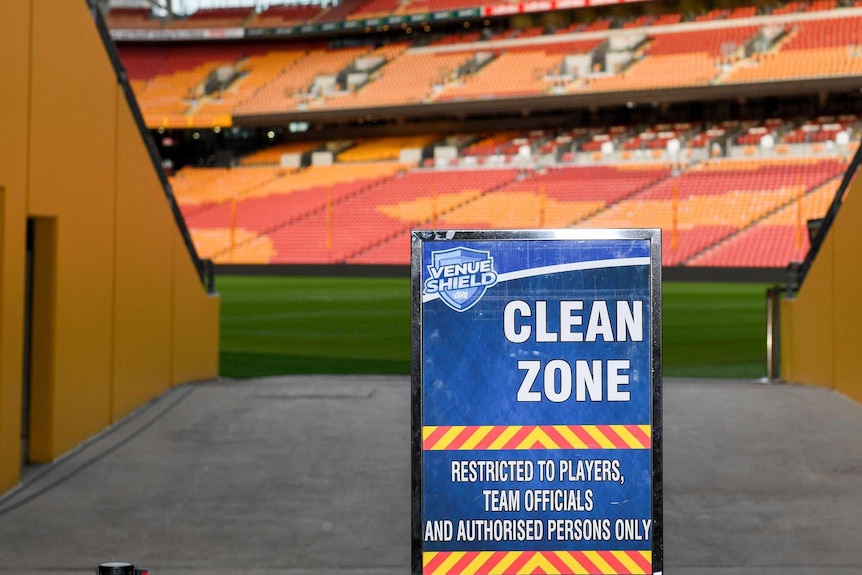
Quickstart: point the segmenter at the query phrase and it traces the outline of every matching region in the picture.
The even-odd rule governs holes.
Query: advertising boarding
[[[649,574],[662,572],[660,328],[660,230],[538,230],[534,231],[413,231],[412,240],[413,381],[412,385],[412,575]]]

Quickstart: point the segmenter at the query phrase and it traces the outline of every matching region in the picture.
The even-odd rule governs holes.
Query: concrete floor
[[[410,568],[410,385],[408,377],[287,377],[238,382],[228,380],[180,387],[166,394],[59,461],[29,470],[21,487],[0,498],[0,573],[90,573],[102,561],[129,561],[148,568],[153,575],[207,574],[284,575],[406,575]],[[664,387],[665,573],[701,575],[862,574],[862,406],[824,389],[727,381],[668,380]]]

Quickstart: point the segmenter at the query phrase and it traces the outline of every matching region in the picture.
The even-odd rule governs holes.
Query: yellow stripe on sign
[[[537,568],[547,575],[559,575],[559,570],[539,552],[535,552],[532,556],[519,570],[519,573],[526,574],[531,574],[535,572]]]
[[[611,551],[612,555],[627,568],[630,573],[634,574],[645,575],[643,570],[631,557],[628,552],[622,551]]]
[[[602,432],[598,430],[597,426],[593,425],[584,425],[583,427],[584,431],[588,433],[596,442],[600,447],[607,449],[612,449],[616,447],[611,440],[605,436]]]
[[[526,449],[530,449],[537,442],[546,449],[556,449],[560,447],[549,437],[545,431],[538,427],[536,427],[521,443],[519,446]]]
[[[477,444],[487,436],[493,428],[493,426],[480,426],[462,446],[460,449],[469,450],[473,450]]]
[[[444,448],[448,447],[454,440],[465,428],[465,426],[452,426],[443,436],[440,440],[436,445],[440,446]]]
[[[643,447],[640,441],[636,438],[631,433],[626,426],[619,425],[621,426],[614,426],[613,429],[628,446],[634,448],[639,448]]]
[[[588,559],[600,570],[602,574],[612,575],[614,574],[614,570],[601,556],[598,552],[594,551],[584,551],[584,556]]]
[[[501,449],[514,435],[520,431],[521,426],[508,426],[489,447],[489,449]]]
[[[463,557],[464,553],[462,552],[452,552],[437,568],[434,573],[448,573],[455,564]]]
[[[521,554],[521,552],[513,551],[514,552],[509,552],[502,558],[500,562],[491,569],[488,573],[488,575],[503,575],[511,565]]]
[[[567,565],[574,575],[588,575],[588,569],[581,564],[570,552],[556,552],[556,555]]]
[[[473,561],[463,569],[462,574],[465,575],[477,575],[478,571],[484,564],[487,561],[493,556],[494,552],[488,551],[484,551],[479,553]]]
[[[425,441],[437,430],[438,426],[424,426],[423,429],[423,442]]]
[[[430,552],[423,552],[423,567],[426,567],[429,563],[430,561],[434,559],[438,553],[439,552],[428,551]]]
[[[646,436],[651,438],[652,434],[651,433],[651,426],[649,425],[639,425],[640,430],[646,435]]]
[[[640,553],[652,566],[652,557],[651,550],[647,550],[643,551],[640,551]]]
[[[554,426],[555,429],[571,444],[573,449],[585,449],[586,445],[581,438],[580,438],[573,432],[569,426]]]

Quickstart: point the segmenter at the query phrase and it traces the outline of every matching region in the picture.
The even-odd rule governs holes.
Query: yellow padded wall
[[[168,389],[171,384],[171,354],[173,258],[173,237],[176,229],[169,206],[162,195],[152,193],[160,185],[142,140],[137,137],[137,129],[130,111],[122,105],[118,119],[118,186],[116,222],[115,342],[114,353],[115,389],[112,404],[113,419],[120,418],[143,402]],[[149,302],[146,315],[141,314],[140,304],[143,300]]]
[[[188,258],[180,235],[174,234],[174,321],[173,342],[174,348],[173,377],[174,383],[203,380],[214,377],[218,370],[219,322],[220,298],[213,296],[207,296],[200,282],[196,282],[196,273]]]
[[[858,287],[862,281],[862,252],[859,248],[858,229],[862,216],[862,178],[857,177],[845,196],[845,200],[807,277],[795,300],[785,301],[782,306],[782,337],[781,346],[783,377],[788,380],[833,388],[857,400],[862,402],[862,383],[858,379],[857,359],[862,338],[862,302],[858,297]]]
[[[109,410],[111,380],[114,253],[114,214],[115,208],[117,87],[114,72],[84,2],[53,3],[34,0],[32,49],[29,213],[57,218],[58,226],[54,344],[53,434],[48,459],[69,449],[110,423]]]
[[[862,382],[859,378],[858,360],[862,343],[862,301],[858,295],[862,284],[862,247],[860,247],[859,228],[862,219],[862,178],[857,176],[839,215],[834,232],[836,249],[835,255],[833,299],[834,311],[834,388],[862,403]]]
[[[832,274],[834,251],[834,240],[828,236],[818,255],[817,262],[820,273],[810,274],[796,299],[784,302],[781,317],[782,331],[781,341],[783,366],[782,375],[784,379],[828,387],[832,386],[833,372],[833,341],[832,320],[833,316],[832,297]]]
[[[18,483],[20,464],[21,390],[24,308],[24,283],[26,222],[27,204],[26,200],[27,180],[29,96],[29,54],[30,6],[28,2],[0,2],[0,78],[4,79],[0,93],[0,124],[4,132],[0,140],[0,493]]]
[[[152,163],[85,1],[50,2],[43,0],[0,2],[0,77],[5,78],[0,94],[0,125],[4,125],[4,137],[0,139],[0,493],[15,485],[20,475],[26,226],[28,217],[34,219],[36,234],[33,328],[34,332],[32,390],[30,458],[37,461],[51,460],[175,384],[217,376],[219,297],[205,293]]]

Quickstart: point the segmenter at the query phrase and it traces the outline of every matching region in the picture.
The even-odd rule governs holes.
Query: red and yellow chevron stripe
[[[544,426],[526,425],[524,426],[424,426],[423,431],[423,450],[505,450],[556,449],[651,449],[651,425],[556,425]]]
[[[608,575],[612,574],[639,575],[647,575],[652,573],[652,559],[650,551],[476,551],[472,552],[423,552],[423,575]]]

